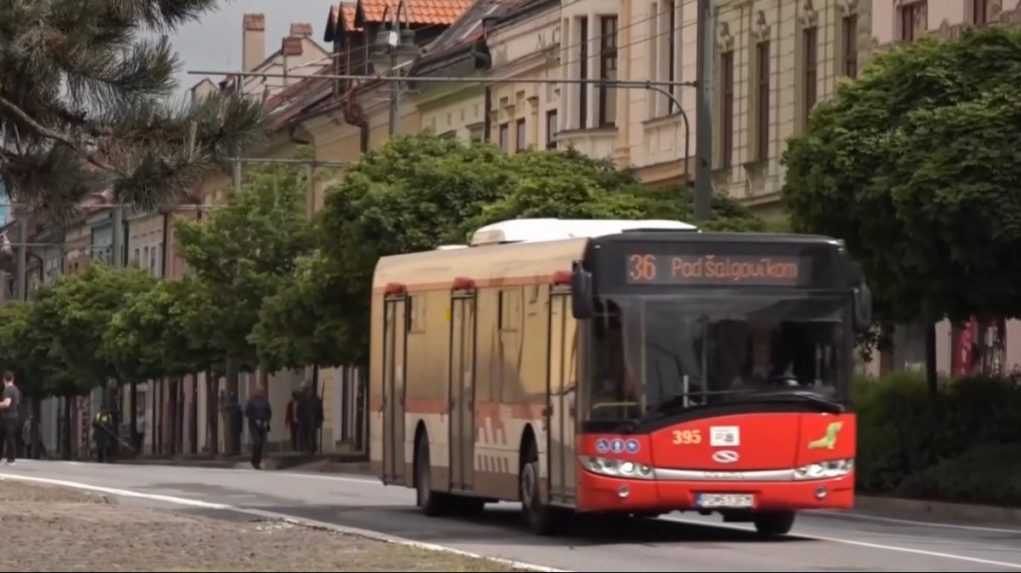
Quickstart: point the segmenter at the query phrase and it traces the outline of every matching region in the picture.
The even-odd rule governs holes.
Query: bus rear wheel
[[[776,537],[788,534],[792,529],[796,517],[794,512],[771,512],[767,513],[756,514],[753,519],[756,529],[759,535],[765,537]]]
[[[424,514],[431,517],[443,515],[449,510],[450,502],[449,496],[433,491],[431,485],[431,467],[428,441],[421,435],[416,444],[415,469],[415,480],[417,496],[417,504]]]
[[[566,524],[567,518],[564,512],[543,503],[541,496],[541,482],[538,455],[534,444],[529,444],[525,451],[524,461],[519,477],[522,508],[524,520],[531,530],[541,536],[553,535],[561,531]]]

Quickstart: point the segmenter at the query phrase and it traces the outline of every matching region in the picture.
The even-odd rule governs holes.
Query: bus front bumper
[[[854,505],[854,472],[838,478],[800,481],[748,482],[722,481],[680,481],[625,479],[598,475],[579,468],[577,510],[583,513],[626,512],[657,513],[692,510],[697,511],[792,511],[814,509],[851,509]],[[710,494],[722,494],[743,504],[751,501],[751,506],[720,506],[720,496]],[[712,503],[707,503],[706,497],[712,497]]]

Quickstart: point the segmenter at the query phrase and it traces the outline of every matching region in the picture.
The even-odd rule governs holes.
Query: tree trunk
[[[198,373],[192,373],[192,394],[191,409],[190,440],[191,446],[190,448],[192,456],[198,454],[198,403]]]
[[[926,322],[926,379],[930,394],[934,399],[938,394],[938,379],[936,342],[936,324],[933,322]]]
[[[208,445],[209,453],[214,456],[219,454],[219,401],[218,397],[219,385],[219,379],[211,368],[207,373],[207,385],[206,389],[207,399],[207,421]]]
[[[234,401],[239,398],[240,373],[238,361],[234,358],[228,356],[226,363],[226,395],[229,402],[223,406],[225,414],[224,417],[226,441],[225,442],[227,455],[240,455],[240,438],[235,430],[234,415]]]
[[[132,381],[130,385],[131,406],[130,421],[131,444],[138,453],[140,449],[140,445],[138,439],[138,413],[137,402],[138,398],[137,385],[137,381]]]
[[[63,454],[64,459],[70,461],[72,458],[72,429],[73,425],[72,416],[72,399],[70,395],[64,395],[64,403],[65,425],[64,432],[65,446]]]
[[[41,399],[37,397],[33,397],[32,402],[32,421],[30,425],[30,440],[32,456],[35,459],[42,459],[40,452],[41,439],[40,432],[41,408]]]

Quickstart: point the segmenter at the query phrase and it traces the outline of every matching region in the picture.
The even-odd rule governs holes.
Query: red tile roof
[[[464,12],[472,6],[473,0],[404,0],[409,20],[412,24],[425,25],[450,25],[457,21]],[[396,10],[398,4],[397,0],[359,0],[359,5],[365,18],[369,22],[380,22],[392,16],[392,10]]]

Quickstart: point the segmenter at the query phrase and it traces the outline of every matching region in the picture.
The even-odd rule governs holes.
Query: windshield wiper
[[[846,412],[846,407],[841,403],[823,396],[815,392],[803,390],[784,390],[786,391],[760,392],[749,394],[747,400],[741,399],[739,403],[805,403],[813,405],[823,412],[838,414]]]
[[[846,411],[845,405],[814,392],[802,390],[784,390],[767,392],[743,389],[743,390],[710,391],[704,392],[699,391],[677,394],[658,404],[653,411],[657,413],[668,414],[680,407],[685,406],[685,399],[706,396],[719,396],[724,398],[726,404],[785,403],[805,403],[814,405],[822,411],[832,413],[842,413]],[[710,404],[694,404],[683,409],[687,410],[708,406]]]

